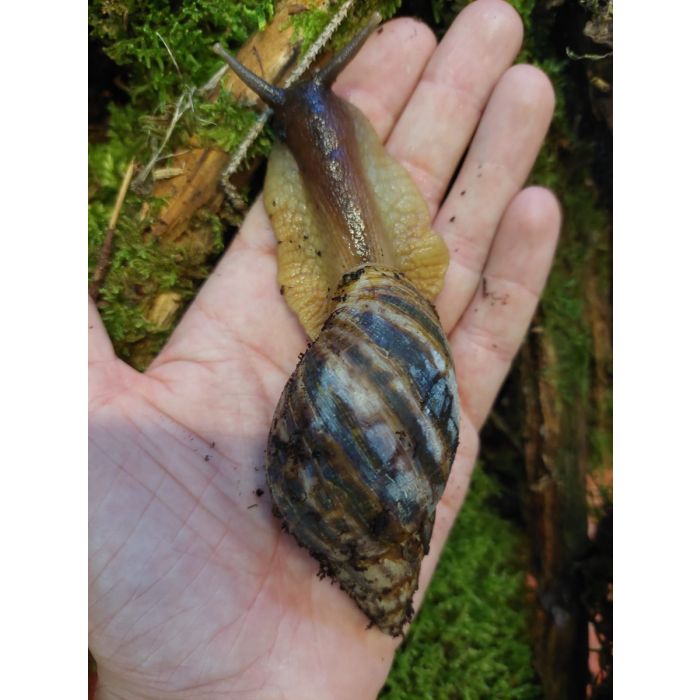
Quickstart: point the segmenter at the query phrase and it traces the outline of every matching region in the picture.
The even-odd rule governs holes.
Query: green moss
[[[93,34],[103,42],[106,54],[128,70],[129,105],[111,107],[106,141],[89,145],[88,159],[88,275],[92,278],[121,180],[133,156],[142,167],[161,144],[172,119],[175,104],[181,95],[188,92],[187,108],[171,136],[158,166],[169,166],[168,155],[190,146],[193,137],[200,143],[231,151],[237,147],[255,118],[254,110],[236,105],[224,90],[212,104],[193,89],[207,81],[220,66],[220,60],[210,50],[214,39],[232,45],[242,43],[251,32],[262,29],[273,13],[273,0],[250,0],[238,4],[215,0],[196,0],[176,6],[156,0],[135,2],[94,1],[89,4],[89,16]],[[146,200],[130,192],[120,215],[113,244],[109,270],[100,291],[100,311],[118,355],[134,366],[143,370],[167,339],[177,318],[166,329],[149,321],[149,311],[158,295],[167,292],[179,295],[183,307],[208,275],[223,247],[223,224],[216,214],[202,209],[190,224],[190,231],[199,230],[199,236],[190,236],[186,246],[161,242],[148,233],[161,202],[148,200],[150,211],[145,218],[139,214]],[[253,146],[248,157],[266,154],[271,144],[270,133],[266,129]]]
[[[592,155],[584,151],[586,146],[578,143],[564,111],[566,103],[556,78],[557,74],[553,72],[559,107],[548,138],[537,162],[530,180],[553,190],[559,198],[563,213],[561,241],[541,304],[541,320],[554,344],[557,356],[557,375],[550,378],[556,385],[559,397],[566,403],[570,403],[588,394],[591,371],[592,345],[592,333],[586,314],[585,276],[597,249],[606,247],[609,216],[598,203],[595,189],[588,172]]]
[[[246,0],[234,3],[223,0],[192,0],[182,3],[167,3],[157,0],[91,0],[88,6],[89,20],[93,35],[104,43],[106,54],[119,65],[128,67],[130,75],[128,90],[134,105],[147,112],[155,113],[176,100],[188,87],[203,85],[220,66],[220,61],[210,50],[215,39],[232,50],[241,45],[252,32],[264,29],[274,12],[274,0]],[[305,51],[326,25],[340,2],[335,2],[330,11],[312,10],[294,15],[291,20]],[[379,3],[365,0],[355,3],[345,27],[352,34],[362,17],[366,17],[371,9],[378,9],[386,19],[394,14],[400,5],[400,0],[385,0]],[[343,29],[337,38],[347,39]]]
[[[301,53],[304,54],[318,37],[332,18],[332,12],[318,8],[314,8],[291,16],[290,22],[294,30],[292,38],[294,42],[301,41]]]
[[[191,239],[186,246],[160,241],[148,232],[165,200],[145,199],[129,191],[118,220],[113,242],[108,271],[101,288],[99,306],[102,318],[118,355],[138,369],[144,369],[169,336],[172,327],[163,328],[149,321],[149,310],[158,293],[169,292],[178,294],[184,303],[193,297],[202,281],[207,277],[216,257],[223,249],[223,225],[217,217],[206,211],[201,211],[192,223],[191,228],[201,227],[200,245],[193,245]],[[92,280],[116,197],[129,162],[145,140],[138,127],[138,112],[132,107],[112,107],[110,126],[105,143],[89,144],[88,152],[89,194],[88,217],[88,280]],[[141,214],[147,200],[148,214]]]
[[[149,312],[154,299],[160,294],[166,292],[177,294],[184,303],[193,297],[202,281],[208,276],[213,258],[223,250],[222,229],[219,219],[205,212],[193,221],[193,228],[201,225],[212,240],[199,247],[172,244],[164,245],[157,238],[142,235],[157,218],[159,207],[165,202],[149,199],[150,212],[144,221],[139,221],[136,213],[141,205],[141,199],[131,193],[124,206],[126,214],[120,218],[116,229],[109,271],[101,288],[100,305],[101,315],[111,339],[123,358],[138,369],[144,369],[170,334],[170,326],[163,328],[149,320]],[[109,213],[103,205],[95,203],[90,208],[91,259],[95,260],[95,252],[101,245]]]
[[[221,90],[214,102],[208,102],[200,99],[196,104],[194,116],[197,121],[195,133],[200,141],[205,145],[215,146],[226,152],[233,152],[243,140],[258,117],[258,113],[254,110],[239,104],[229,92]],[[252,145],[247,154],[249,160],[260,155],[267,156],[271,147],[274,136],[268,122],[262,133]]]
[[[477,468],[469,496],[453,528],[421,610],[396,658],[390,675],[380,697],[390,700],[412,700],[416,698],[432,698],[436,700],[478,700],[482,699],[521,700],[540,698],[541,694],[532,664],[532,653],[528,640],[528,608],[523,574],[525,545],[522,534],[513,526],[496,514],[490,504],[490,499],[498,489],[497,483]]]
[[[592,333],[586,314],[585,277],[595,251],[608,247],[609,213],[598,202],[597,189],[590,176],[594,156],[593,145],[581,139],[576,130],[576,115],[565,90],[571,79],[568,73],[570,63],[543,54],[546,36],[535,35],[526,41],[521,58],[541,67],[551,79],[556,95],[556,108],[549,134],[531,175],[530,182],[548,187],[556,193],[562,206],[563,220],[560,244],[542,301],[540,318],[554,344],[557,357],[557,374],[551,378],[557,388],[557,394],[566,403],[570,404],[589,394],[592,352]],[[537,33],[552,31],[544,21]]]
[[[246,0],[234,3],[223,0],[191,0],[181,3],[167,3],[157,0],[92,0],[89,4],[89,19],[93,34],[104,42],[106,52],[117,64],[128,67],[130,75],[128,88],[133,104],[144,111],[155,112],[165,104],[174,102],[187,87],[200,85],[207,81],[220,65],[220,61],[210,50],[214,39],[230,46],[240,45],[253,31],[262,30],[273,14],[274,0]]]
[[[392,17],[398,10],[401,5],[401,0],[384,0],[379,2],[370,0],[358,0],[350,9],[348,15],[329,42],[328,49],[336,50],[346,44],[366,22],[369,15],[374,11],[379,12],[384,19]],[[342,2],[338,0],[336,2],[332,2],[327,10],[315,9],[293,15],[290,20],[294,30],[293,40],[297,41],[301,40],[302,53],[308,49],[316,38],[320,35]]]

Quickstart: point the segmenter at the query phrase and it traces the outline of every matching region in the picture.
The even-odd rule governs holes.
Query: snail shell
[[[286,300],[314,341],[304,354],[283,392],[275,412],[267,444],[266,475],[275,511],[291,534],[321,563],[321,572],[334,578],[379,629],[397,637],[413,614],[412,599],[417,587],[421,561],[428,550],[437,504],[445,488],[458,443],[459,400],[449,346],[431,301],[441,288],[449,257],[443,240],[431,230],[428,208],[407,172],[385,152],[380,140],[362,114],[329,90],[334,78],[371,33],[371,24],[312,79],[285,90],[267,84],[220,49],[215,49],[245,83],[274,108],[280,143],[276,144],[269,160],[263,199],[278,240],[278,279]]]
[[[275,412],[267,449],[267,476],[272,498],[291,534],[319,560],[324,571],[334,577],[375,625],[389,634],[398,635],[413,613],[411,601],[416,589],[421,560],[428,551],[438,501],[442,495],[457,446],[459,414],[456,383],[449,348],[433,307],[403,276],[388,268],[365,266],[345,275],[336,293],[342,298],[324,326],[316,342],[308,349],[287,384]]]

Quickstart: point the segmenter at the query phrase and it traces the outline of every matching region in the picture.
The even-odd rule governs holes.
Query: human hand
[[[95,307],[90,306],[90,648],[98,663],[100,698],[372,698],[380,690],[390,668],[397,640],[367,626],[367,620],[345,593],[316,576],[319,564],[282,531],[271,513],[263,466],[265,445],[274,406],[308,339],[279,293],[276,281],[276,242],[260,200],[166,346],[144,375],[116,359]],[[368,116],[390,151],[410,172],[427,200],[437,230],[447,242],[451,258],[444,289],[435,303],[452,345],[462,405],[460,445],[436,519],[429,555],[423,561],[416,606],[420,603],[448,533],[465,496],[478,447],[478,433],[526,331],[548,272],[561,219],[554,195],[538,187],[522,189],[553,115],[553,93],[547,77],[530,66],[510,67],[520,47],[523,26],[513,9],[501,0],[478,0],[459,15],[438,48],[428,28],[410,19],[392,20],[370,39],[334,87]],[[444,196],[458,166],[457,178]]]

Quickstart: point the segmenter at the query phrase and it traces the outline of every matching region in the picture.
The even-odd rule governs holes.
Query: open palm
[[[339,587],[317,577],[318,564],[285,533],[272,515],[263,469],[266,438],[275,404],[307,341],[276,285],[276,244],[267,218],[258,200],[233,243],[166,346],[145,374],[137,373],[116,359],[94,305],[90,305],[90,648],[97,661],[101,698],[374,698],[389,671],[397,641],[373,628]],[[453,348],[462,405],[461,443],[445,493],[439,507],[429,556],[424,560],[417,599],[422,597],[452,523],[465,496],[478,447],[478,433],[527,328],[549,269],[559,226],[559,208],[553,195],[542,188],[523,188],[552,116],[553,92],[545,75],[530,66],[510,67],[522,40],[522,26],[512,7],[500,0],[479,0],[461,13],[438,48],[428,28],[408,18],[390,22],[372,37],[335,85],[335,90],[366,113],[391,152],[413,176],[430,206],[435,228],[447,241],[452,260],[437,307]],[[468,145],[470,149],[448,193],[444,196]]]

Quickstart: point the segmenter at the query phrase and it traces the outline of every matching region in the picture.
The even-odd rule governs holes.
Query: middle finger
[[[523,30],[520,17],[510,5],[502,0],[477,0],[460,13],[432,56],[407,106],[387,142],[388,151],[407,168],[426,200],[433,218],[449,182],[474,132],[494,86],[513,61],[521,45]]]

